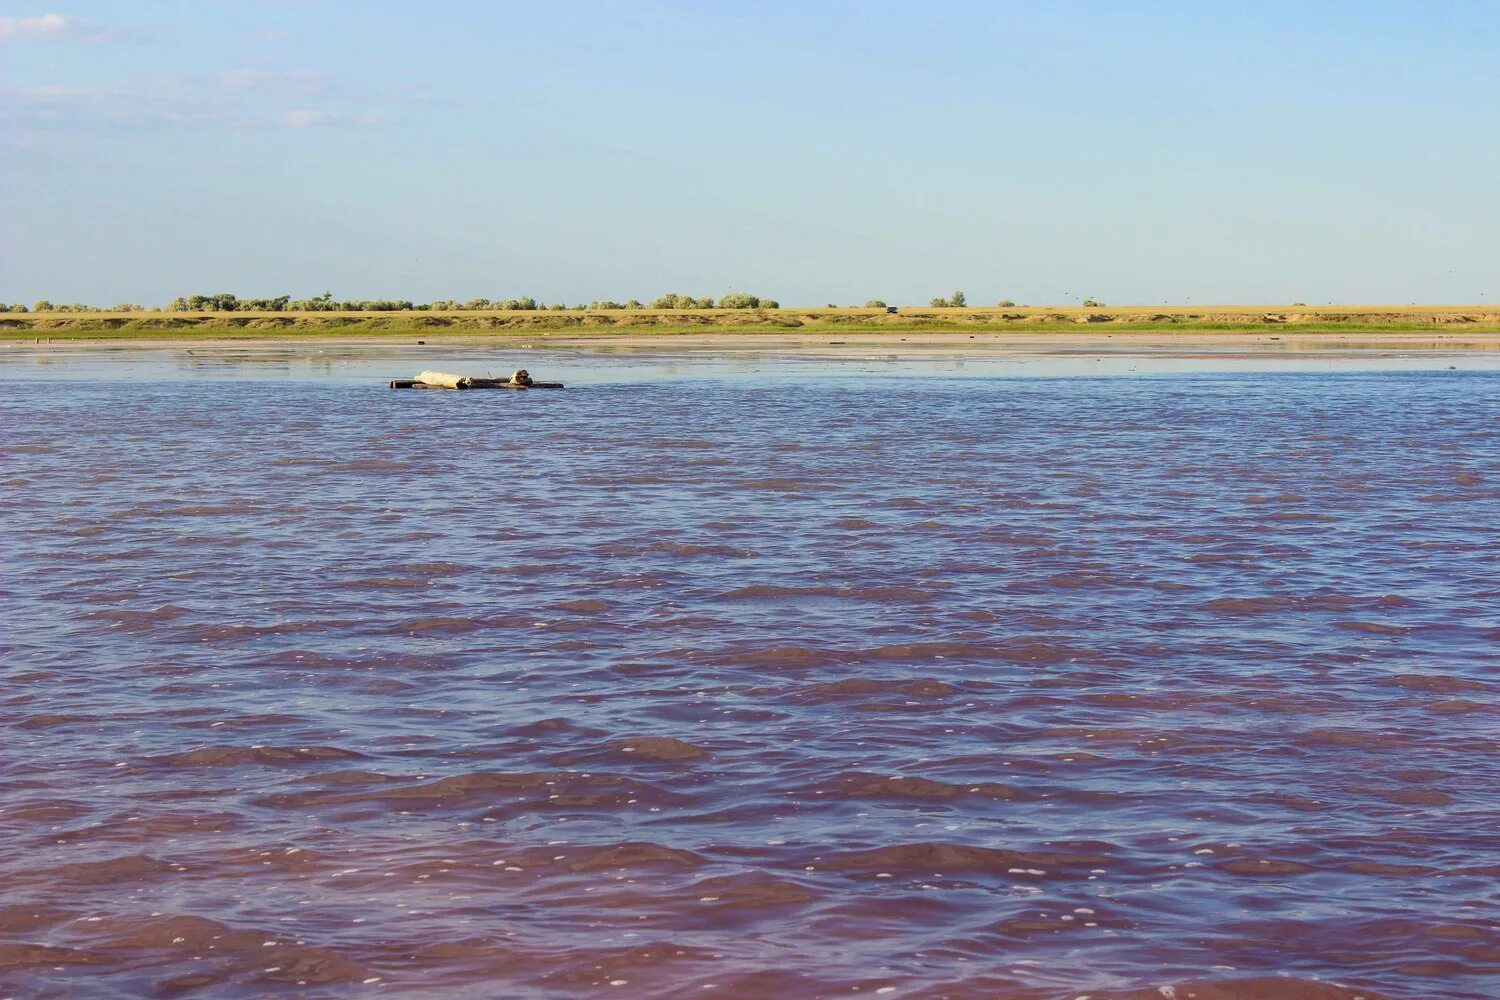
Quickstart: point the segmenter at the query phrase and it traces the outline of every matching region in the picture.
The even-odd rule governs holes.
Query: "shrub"
[[[761,306],[761,298],[745,293],[731,293],[724,296],[719,300],[718,307],[722,309],[752,309]]]
[[[1082,304],[1084,307],[1095,308],[1104,307],[1105,303],[1090,298],[1084,300]]]
[[[333,301],[331,292],[326,291],[321,295],[310,299],[298,300],[290,303],[290,308],[295,311],[337,311],[339,304]]]
[[[1002,299],[997,303],[998,307],[1005,308],[1010,308],[1015,306],[1015,302],[1008,299]]]
[[[681,295],[677,293],[668,293],[653,300],[649,308],[666,310],[675,309],[714,309],[714,300],[710,298],[696,299],[689,295]]]
[[[935,297],[930,300],[929,305],[935,308],[944,308],[949,305],[948,300],[940,297]]]
[[[135,303],[123,302],[113,306],[109,311],[114,312],[138,312],[143,311],[143,307]]]
[[[629,308],[621,303],[611,300],[595,300],[588,305],[588,309],[593,310],[617,310]]]
[[[875,308],[882,309],[887,308],[887,304],[885,301],[878,299],[870,299],[865,304],[865,308]]]

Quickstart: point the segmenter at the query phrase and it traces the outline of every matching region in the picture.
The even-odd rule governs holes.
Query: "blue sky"
[[[1500,302],[1500,2],[944,2],[444,2],[0,0],[0,298],[159,303],[188,292],[414,298],[531,295],[548,302],[748,290],[792,304],[918,302],[962,288],[972,303],[1019,302],[1466,302]]]

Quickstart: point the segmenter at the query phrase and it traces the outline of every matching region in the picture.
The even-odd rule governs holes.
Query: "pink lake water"
[[[1002,998],[1493,998],[1500,984],[1500,367],[1482,359],[888,359],[510,353],[471,347],[435,355],[412,348],[12,352],[0,366],[5,616],[0,667],[0,997],[800,997]],[[564,392],[392,392],[383,381],[427,367],[503,371],[567,380]]]

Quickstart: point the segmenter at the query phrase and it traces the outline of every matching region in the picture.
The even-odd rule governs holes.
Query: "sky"
[[[1083,2],[759,0],[507,3],[476,0],[114,0],[0,0],[0,299],[159,304],[189,293],[412,299],[533,296],[547,303],[747,291],[792,305],[918,303],[962,289],[971,304],[1022,303],[1494,303],[1500,300],[1500,2],[1421,2]]]

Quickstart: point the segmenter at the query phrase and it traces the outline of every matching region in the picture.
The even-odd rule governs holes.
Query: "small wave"
[[[668,865],[672,867],[694,869],[707,863],[702,856],[691,851],[675,849],[648,842],[633,842],[610,845],[553,850],[549,848],[544,853],[547,858],[552,859],[563,854],[563,864],[569,871],[583,872]]]
[[[613,748],[622,754],[631,754],[634,758],[655,761],[674,761],[698,759],[708,756],[708,751],[694,744],[674,738],[656,736],[632,738],[620,741]]]
[[[51,882],[79,885],[101,885],[142,880],[174,871],[176,866],[164,861],[144,855],[136,854],[99,861],[80,862],[62,865],[43,873]]]
[[[1022,662],[1061,663],[1089,656],[1088,651],[1060,643],[1032,642],[1005,646],[976,643],[954,642],[922,642],[890,645],[867,650],[863,655],[867,659],[920,661],[942,659],[981,661],[990,660]]]
[[[10,969],[22,969],[35,966],[59,967],[70,965],[95,965],[109,963],[109,958],[76,948],[37,944],[0,942],[0,972]]]
[[[1317,870],[1313,866],[1299,862],[1281,859],[1240,858],[1224,862],[1218,866],[1220,870],[1233,874],[1266,877],[1305,874],[1311,873]]]
[[[874,530],[885,528],[882,524],[868,519],[856,517],[844,517],[833,521],[831,526],[846,530]]]
[[[857,798],[891,798],[925,800],[949,800],[970,796],[1005,801],[1026,798],[1021,789],[995,782],[963,783],[955,784],[917,776],[887,776],[858,772],[852,772],[827,783],[822,790],[836,795]]]
[[[16,723],[15,727],[21,729],[47,729],[82,722],[92,721],[93,717],[62,713],[64,714],[41,714],[30,716]]]
[[[1061,870],[1070,871],[1098,866],[1109,861],[1105,856],[1009,850],[936,842],[895,845],[836,856],[826,864],[835,869],[869,869],[926,873],[946,871],[964,871],[1018,874],[1056,875]]]
[[[478,619],[463,617],[450,617],[435,616],[412,619],[377,630],[379,634],[421,636],[443,636],[467,634],[482,629],[486,623]]]
[[[945,681],[929,679],[888,680],[869,678],[849,678],[837,681],[811,685],[804,689],[805,694],[831,697],[875,695],[917,698],[947,698],[961,693],[961,689]]]
[[[583,614],[594,614],[609,611],[616,607],[612,603],[595,599],[578,599],[550,605],[553,609]]]
[[[263,764],[285,765],[337,760],[363,759],[362,754],[330,746],[276,747],[268,746],[211,746],[153,759],[153,763],[173,767],[209,767]]]
[[[1374,635],[1400,636],[1409,634],[1414,630],[1409,627],[1354,620],[1342,620],[1334,623],[1336,627],[1350,631]]]
[[[1090,1000],[1393,1000],[1386,995],[1363,987],[1354,987],[1328,982],[1285,976],[1276,976],[1235,980],[1207,981],[1200,980],[1182,981],[1127,990],[1085,990]]]
[[[845,656],[836,651],[802,646],[774,646],[713,653],[704,658],[712,663],[722,665],[742,665],[760,668],[805,670],[838,665],[845,662]]]
[[[175,620],[189,613],[187,609],[176,605],[168,603],[149,610],[116,610],[89,612],[82,617],[89,619],[111,622],[116,622],[126,625],[138,625],[147,626]]]
[[[821,586],[805,587],[768,585],[751,585],[719,594],[715,599],[724,601],[741,600],[771,600],[817,598],[834,598],[840,595],[838,588]]]
[[[1472,679],[1440,674],[1415,674],[1407,673],[1384,679],[1378,682],[1383,685],[1413,689],[1446,692],[1473,690],[1489,690],[1491,685]]]
[[[764,908],[799,905],[818,898],[811,889],[790,879],[766,875],[762,873],[747,873],[738,875],[718,876],[701,879],[693,883],[692,891],[699,901],[715,904],[720,908]]]

